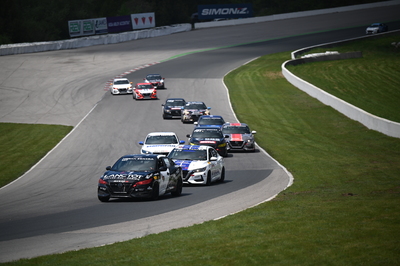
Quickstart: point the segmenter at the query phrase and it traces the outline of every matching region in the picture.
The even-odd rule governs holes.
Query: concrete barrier
[[[303,80],[291,73],[286,67],[288,65],[296,65],[314,61],[346,59],[358,57],[362,56],[361,52],[353,52],[355,53],[350,53],[331,55],[331,54],[310,58],[304,58],[288,60],[281,65],[282,73],[284,76],[291,84],[327,105],[330,106],[341,113],[354,120],[359,122],[368,128],[392,137],[400,138],[400,123],[394,122],[371,114],[334,96]]]
[[[3,45],[0,46],[0,56],[6,55],[41,52],[48,51],[70,49],[75,49],[90,46],[112,44],[146,38],[152,38],[191,30],[191,24],[177,24],[179,25],[166,26],[136,31],[132,31],[114,34],[97,35],[85,37],[76,38],[65,40],[44,42],[26,43]]]

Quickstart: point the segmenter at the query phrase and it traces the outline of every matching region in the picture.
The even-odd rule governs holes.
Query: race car
[[[369,34],[374,34],[388,31],[388,26],[386,24],[382,23],[374,23],[367,27],[366,32],[367,36]]]
[[[164,104],[162,104],[162,115],[163,119],[172,118],[181,118],[182,109],[180,108],[183,107],[186,103],[186,101],[182,98],[168,98]]]
[[[115,78],[111,84],[110,91],[112,95],[121,94],[129,94],[133,93],[132,84],[127,78]]]
[[[256,134],[256,131],[251,131],[248,125],[244,123],[225,123],[222,127],[222,134],[230,136],[227,140],[228,144],[228,151],[255,151],[255,145],[254,134]]]
[[[154,133],[149,133],[146,137],[144,142],[142,141],[139,142],[139,145],[143,145],[142,149],[141,150],[141,154],[161,154],[168,155],[169,152],[175,147],[181,144],[185,143],[186,142],[182,140],[180,141],[177,136],[174,132],[152,132]]]
[[[175,163],[177,165],[181,167],[183,171],[183,182],[189,184],[196,184],[209,185],[213,182],[223,182],[225,179],[225,173],[224,160],[215,149],[209,146],[189,145],[180,145],[175,148],[169,153],[168,158],[172,159]]]
[[[195,127],[191,135],[188,134],[187,137],[189,138],[188,143],[191,145],[204,145],[213,147],[221,156],[226,157],[228,156],[228,147],[226,139],[230,136],[226,135],[224,136],[220,128],[203,126],[198,126],[200,127]]]
[[[159,198],[159,196],[170,193],[174,196],[180,196],[182,192],[183,182],[183,175],[182,168],[176,165],[172,160],[165,156],[152,154],[133,154],[123,156],[112,166],[105,167],[107,171],[100,177],[98,184],[98,199],[102,202],[106,202],[111,198],[147,198],[155,200]]]
[[[142,99],[157,99],[157,92],[156,90],[151,83],[137,83],[134,88],[133,91],[133,99],[137,100]]]
[[[200,116],[205,115],[210,115],[210,111],[211,107],[207,107],[204,102],[196,101],[190,101],[185,104],[185,106],[181,107],[182,111],[181,116],[181,121],[184,123],[190,122],[194,122],[198,120]]]
[[[193,122],[196,127],[200,126],[204,126],[221,128],[225,123],[225,122],[222,116],[212,115],[202,115],[204,116],[200,116],[197,122]]]
[[[164,89],[165,88],[165,84],[164,82],[165,78],[162,78],[160,74],[149,74],[144,78],[144,82],[149,83],[151,83],[154,87],[158,89],[160,88]]]

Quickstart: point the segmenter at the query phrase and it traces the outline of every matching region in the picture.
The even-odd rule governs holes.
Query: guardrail
[[[361,57],[361,52],[353,52],[355,53],[334,54],[320,55],[314,58],[302,58],[289,60],[283,63],[281,67],[284,76],[291,84],[327,105],[330,106],[341,113],[354,120],[359,122],[368,128],[392,137],[400,138],[400,123],[395,122],[376,116],[365,111],[338,98],[303,80],[291,73],[286,67],[288,65],[295,65],[315,61],[321,61],[345,59],[357,57]],[[334,42],[336,43],[321,44],[323,45],[304,48],[296,51],[292,53],[292,58],[294,58],[300,54],[311,49],[311,48],[332,46],[332,44],[342,43],[340,42]],[[350,40],[345,40],[342,42],[347,42]]]

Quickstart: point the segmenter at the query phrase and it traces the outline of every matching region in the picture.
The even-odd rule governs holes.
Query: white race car
[[[174,161],[176,165],[181,167],[183,171],[183,182],[189,184],[196,184],[209,185],[213,182],[223,182],[225,178],[225,173],[224,160],[215,149],[209,146],[197,145],[180,145],[175,148],[169,153],[168,157]]]
[[[126,78],[115,78],[111,84],[110,91],[112,95],[119,94],[132,94],[133,89],[132,86],[132,82],[131,82]]]
[[[142,141],[139,142],[139,145],[143,145],[142,149],[141,150],[141,154],[161,154],[166,155],[174,148],[181,144],[185,143],[186,142],[182,140],[180,141],[177,136],[174,132],[152,132],[147,135],[144,142]]]

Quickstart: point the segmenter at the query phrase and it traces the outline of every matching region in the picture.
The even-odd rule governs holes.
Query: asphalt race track
[[[79,49],[0,57],[0,122],[63,124],[77,126],[64,140],[30,171],[13,183],[0,189],[0,262],[102,245],[130,239],[219,218],[255,205],[269,199],[287,187],[291,179],[281,166],[260,149],[253,153],[232,153],[226,160],[226,178],[224,183],[210,186],[185,186],[181,197],[173,198],[168,195],[157,201],[123,200],[112,200],[106,204],[98,201],[96,191],[97,181],[107,166],[113,164],[121,155],[140,152],[138,143],[151,131],[175,131],[182,140],[188,141],[185,136],[193,130],[193,124],[183,124],[178,120],[163,120],[161,116],[161,105],[168,97],[182,97],[188,100],[204,101],[211,109],[212,114],[221,115],[229,122],[237,121],[229,103],[227,90],[221,79],[228,72],[255,58],[266,54],[293,50],[312,45],[356,37],[364,36],[366,25],[375,22],[388,22],[390,29],[399,28],[399,23],[390,23],[398,19],[400,6],[379,8],[238,26],[196,30],[184,33],[105,46],[97,46]],[[130,94],[113,96],[106,90],[107,81],[125,72],[130,72],[125,76],[135,83],[140,82],[147,73],[161,73],[166,79],[166,89],[158,91],[159,100],[135,101]],[[219,47],[228,47],[195,53],[191,52]],[[257,132],[257,136],[268,135],[268,132]],[[189,54],[168,60],[175,55]],[[133,70],[147,64],[152,64],[146,67]]]

